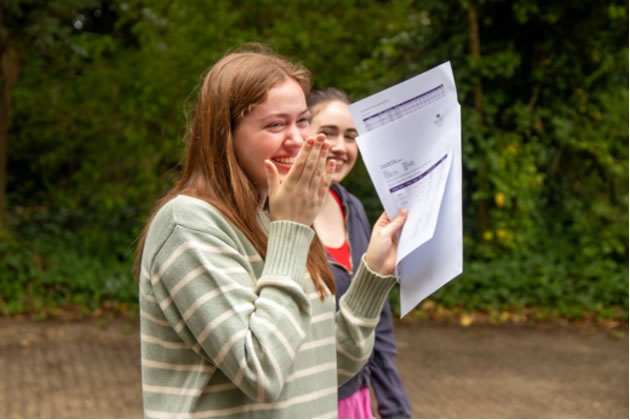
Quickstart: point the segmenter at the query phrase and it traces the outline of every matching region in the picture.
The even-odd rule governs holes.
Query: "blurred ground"
[[[555,326],[517,327],[459,327],[427,322],[415,325],[396,325],[396,335],[399,348],[398,366],[409,393],[414,416],[418,418],[629,418],[628,324],[615,334],[603,329]],[[46,321],[38,322],[20,319],[0,318],[0,418],[136,418],[142,416],[137,323],[128,320]]]

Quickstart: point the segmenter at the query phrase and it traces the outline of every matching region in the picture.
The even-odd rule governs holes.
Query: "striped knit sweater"
[[[335,313],[334,294],[321,299],[305,267],[313,231],[305,225],[284,221],[271,222],[262,212],[260,219],[268,234],[267,258],[263,261],[251,243],[213,207],[201,200],[180,195],[162,207],[151,224],[144,249],[140,283],[142,377],[145,417],[187,418],[226,417],[245,418],[333,418],[337,416],[337,387],[355,374],[369,358],[373,346],[374,332],[384,301],[395,280],[372,272],[362,263],[348,291],[341,300],[339,312]]]

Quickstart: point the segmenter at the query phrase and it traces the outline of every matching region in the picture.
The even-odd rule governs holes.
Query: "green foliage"
[[[345,89],[356,99],[411,77],[445,60],[452,62],[462,108],[463,128],[465,273],[433,296],[441,305],[477,310],[538,306],[572,317],[591,310],[611,317],[618,306],[628,319],[628,5],[619,1],[575,2],[526,0],[440,1],[395,0],[371,2],[357,0],[308,2],[299,1],[104,1],[42,2],[13,0],[8,3],[24,24],[8,28],[24,40],[24,67],[14,98],[9,144],[8,224],[0,236],[0,305],[5,314],[76,303],[97,306],[105,301],[136,302],[138,289],[131,273],[135,240],[156,199],[171,186],[179,168],[187,107],[204,71],[226,51],[246,41],[260,41],[302,62],[313,71],[315,88],[332,85]],[[373,222],[382,210],[364,167],[360,162],[344,184],[361,198]],[[471,9],[476,13],[481,57],[471,54]],[[72,26],[79,14],[84,18],[81,31]],[[28,35],[43,32],[54,35],[39,38]]]
[[[118,259],[109,254],[101,258],[97,252],[90,252],[79,242],[80,234],[68,234],[59,229],[58,236],[42,232],[30,241],[14,239],[4,235],[0,247],[0,313],[5,315],[26,312],[39,313],[50,308],[61,307],[83,307],[94,310],[105,302],[135,304],[138,297],[137,286],[130,275],[128,261]],[[46,230],[45,226],[41,226],[42,230]]]
[[[427,68],[449,58],[453,65],[463,111],[463,140],[465,239],[465,268],[463,276],[435,294],[434,298],[444,305],[475,309],[538,305],[553,308],[565,316],[613,306],[622,306],[627,320],[628,296],[628,91],[627,6],[617,2],[579,3],[519,1],[515,2],[484,1],[476,5],[465,1],[458,5],[431,2],[408,18],[417,24],[401,28],[396,37],[384,41],[370,59],[362,61],[361,67],[384,85],[416,74],[416,65]],[[478,16],[481,56],[478,60],[470,53],[469,22],[471,6]],[[480,110],[475,107],[475,92],[478,82],[483,92]]]

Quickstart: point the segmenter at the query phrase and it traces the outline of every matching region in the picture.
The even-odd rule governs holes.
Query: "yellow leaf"
[[[460,317],[460,325],[464,327],[468,327],[469,326],[474,322],[474,318],[472,315],[464,313]]]
[[[435,302],[431,300],[425,300],[421,305],[422,309],[428,311],[434,308],[435,306]]]
[[[495,202],[498,208],[499,207],[503,207],[505,204],[505,195],[502,193],[500,192],[496,194],[494,198],[495,198]]]

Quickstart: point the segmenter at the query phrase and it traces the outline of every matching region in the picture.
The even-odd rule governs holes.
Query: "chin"
[[[339,173],[333,174],[332,181],[332,183],[341,183],[345,178],[348,174],[348,172],[341,172],[343,173]]]
[[[333,177],[331,180],[331,185],[338,184],[343,180],[343,177]]]

